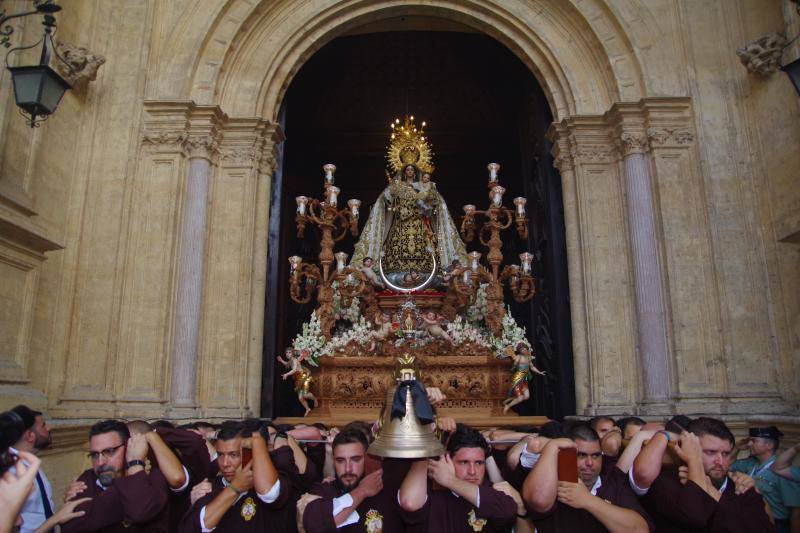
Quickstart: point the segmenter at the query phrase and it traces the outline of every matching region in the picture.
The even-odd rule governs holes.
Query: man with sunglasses
[[[91,500],[76,508],[86,514],[62,526],[62,533],[100,531],[105,532],[124,531],[130,533],[138,531],[159,532],[168,530],[166,507],[169,493],[167,481],[158,468],[152,468],[148,474],[145,470],[145,460],[150,449],[143,433],[131,436],[125,423],[115,420],[106,420],[97,423],[90,428],[89,458],[93,467],[83,473],[69,488],[65,500],[89,496]]]

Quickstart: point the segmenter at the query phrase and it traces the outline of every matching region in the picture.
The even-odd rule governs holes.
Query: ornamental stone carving
[[[694,133],[689,128],[684,128],[654,127],[647,130],[647,136],[650,142],[651,146],[665,146],[669,145],[678,146],[685,146],[691,144],[694,139]]]
[[[560,154],[554,158],[554,166],[561,172],[568,172],[574,170],[574,166],[573,161],[571,155],[567,154]]]
[[[604,145],[583,145],[573,150],[572,157],[575,162],[582,163],[611,163],[617,160],[618,156],[618,152],[614,146]]]
[[[211,135],[189,135],[184,144],[184,149],[188,158],[202,158],[214,163],[219,155],[219,142],[217,138]]]
[[[224,166],[229,167],[243,167],[250,168],[258,165],[261,159],[261,151],[254,147],[239,147],[235,148],[225,148],[220,151],[220,159]]]
[[[786,39],[783,35],[776,33],[769,33],[742,48],[738,48],[736,52],[740,60],[750,73],[766,76],[770,75],[777,71],[779,67],[783,50],[786,44]]]
[[[644,132],[623,132],[620,136],[620,149],[623,156],[639,153],[646,153],[649,148],[649,142],[647,136]]]
[[[147,147],[156,151],[169,151],[182,150],[183,143],[187,140],[189,134],[185,131],[165,130],[145,130],[142,135],[142,144]]]
[[[66,42],[58,42],[56,45],[56,50],[58,54],[66,63],[56,60],[53,63],[59,73],[68,83],[74,87],[82,85],[95,80],[99,69],[106,61],[105,57],[101,55],[93,53],[86,48],[77,46]]]

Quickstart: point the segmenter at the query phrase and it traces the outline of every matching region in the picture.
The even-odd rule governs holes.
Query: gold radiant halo
[[[403,124],[398,118],[391,125],[392,132],[387,153],[387,160],[394,173],[400,171],[405,165],[414,164],[423,172],[431,173],[435,169],[432,162],[433,152],[424,132],[425,122],[419,127],[414,123],[414,116],[405,116]]]

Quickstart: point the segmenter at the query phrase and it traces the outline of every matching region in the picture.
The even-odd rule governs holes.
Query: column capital
[[[644,154],[650,149],[650,145],[648,137],[644,131],[624,131],[619,135],[618,146],[623,157],[633,154]]]

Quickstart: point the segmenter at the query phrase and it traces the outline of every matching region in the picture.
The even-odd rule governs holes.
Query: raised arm
[[[420,460],[414,462],[405,477],[399,491],[399,503],[403,510],[410,512],[417,511],[423,507],[427,500],[428,494],[427,472],[428,466],[428,460]]]
[[[793,460],[800,450],[800,443],[798,443],[781,453],[777,458],[771,469],[777,474],[787,479],[798,481],[793,478],[791,470]]]
[[[188,478],[184,467],[178,458],[164,441],[159,434],[153,431],[144,434],[147,442],[156,460],[159,469],[164,476],[169,487],[174,490],[182,489],[186,487],[188,483]]]
[[[224,516],[237,500],[240,494],[253,488],[253,461],[237,471],[231,483],[224,489],[210,502],[205,506],[201,512],[201,526],[205,529],[210,530],[216,527],[220,522]]]
[[[428,464],[428,471],[432,479],[445,488],[450,490],[473,505],[479,508],[479,487],[473,484],[456,477],[454,465],[453,461],[449,454],[445,454],[439,460],[430,460]]]
[[[652,439],[656,435],[656,430],[639,430],[634,436],[619,457],[615,466],[627,475],[641,451],[645,441]],[[609,432],[604,438],[609,436],[613,432]],[[618,429],[615,435],[619,435]]]
[[[574,441],[562,438],[549,441],[544,447],[538,461],[525,480],[522,493],[524,501],[534,512],[544,513],[550,510],[556,503],[558,478],[557,459],[559,450],[575,447]]]
[[[636,486],[642,489],[649,489],[661,471],[664,454],[670,441],[667,434],[658,431],[640,451],[633,462],[633,480]]]
[[[278,473],[272,462],[267,449],[267,445],[259,431],[252,434],[253,469],[253,484],[257,494],[262,495],[268,494],[278,480]]]

